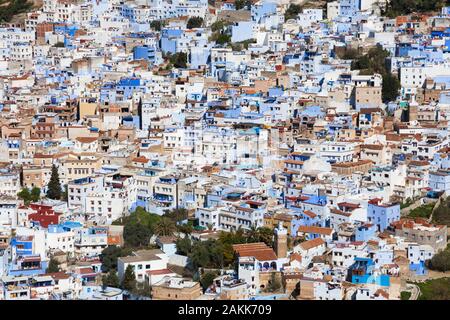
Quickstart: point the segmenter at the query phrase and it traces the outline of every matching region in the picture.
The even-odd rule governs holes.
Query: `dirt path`
[[[419,298],[420,294],[420,289],[417,285],[413,284],[409,284],[408,283],[407,288],[411,290],[408,291],[411,292],[411,296],[410,296],[409,300],[417,300]]]

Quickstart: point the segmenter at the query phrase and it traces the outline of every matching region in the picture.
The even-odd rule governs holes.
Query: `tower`
[[[279,222],[279,226],[274,229],[275,235],[275,252],[278,258],[286,258],[287,254],[287,231],[288,230],[283,227],[282,222]]]

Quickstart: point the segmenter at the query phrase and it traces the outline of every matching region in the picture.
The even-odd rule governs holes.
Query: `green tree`
[[[177,254],[186,255],[186,256],[190,254],[192,250],[192,243],[190,239],[186,236],[184,238],[180,238],[176,240],[176,242]]]
[[[231,39],[231,35],[222,33],[220,33],[217,37],[216,42],[217,44],[221,45],[225,44],[230,43]]]
[[[207,272],[203,274],[200,279],[200,283],[204,291],[206,291],[207,288],[212,285],[214,280],[217,276],[217,274],[212,272]]]
[[[382,89],[382,99],[384,102],[388,102],[393,101],[398,97],[398,93],[400,88],[400,83],[397,77],[394,76],[390,74],[384,74],[383,76]]]
[[[151,297],[151,286],[145,280],[145,282],[141,284],[137,284],[135,289],[134,289],[133,293],[138,296]]]
[[[225,20],[219,20],[211,24],[211,31],[214,32],[219,32],[223,30],[229,23],[224,21]]]
[[[18,194],[17,193],[18,197],[24,201],[25,205],[28,205],[31,201],[31,196],[30,192],[28,188],[23,188]]]
[[[450,249],[446,247],[446,249],[434,255],[431,260],[430,260],[428,265],[430,269],[439,271],[444,272],[449,271],[450,269]]]
[[[119,288],[120,286],[120,282],[117,273],[115,269],[110,269],[108,273],[108,274],[102,276],[102,284],[105,286]]]
[[[438,11],[449,1],[441,0],[392,0],[387,3],[385,15],[389,17],[393,18],[400,15],[406,15],[412,13],[418,13],[425,12]]]
[[[172,65],[177,68],[187,68],[187,54],[183,52],[179,52],[170,56],[169,60]]]
[[[356,49],[349,47],[335,47],[335,53],[338,58],[346,60],[352,60],[357,58],[359,54],[359,51]]]
[[[199,267],[210,267],[212,266],[211,261],[211,257],[209,249],[215,244],[215,240],[209,240],[205,241],[199,241],[193,244],[191,252],[189,256],[191,262],[194,269],[195,270]]]
[[[175,209],[169,210],[162,216],[165,217],[166,217],[174,221],[175,222],[179,222],[187,219],[188,217],[188,210],[184,208],[177,208]]]
[[[203,21],[204,21],[202,17],[190,17],[187,23],[187,29],[199,28],[203,25]]]
[[[47,196],[48,198],[57,200],[61,199],[61,194],[62,194],[60,181],[59,178],[58,168],[53,164],[52,167],[50,180],[48,185]]]
[[[149,245],[150,239],[152,235],[152,231],[144,225],[136,223],[131,223],[124,226],[124,241],[126,246],[133,247],[144,247]]]
[[[150,23],[150,27],[156,31],[161,31],[162,27],[164,26],[164,22],[161,20],[154,20]]]
[[[35,186],[36,187],[33,187],[30,194],[30,198],[32,202],[38,202],[40,198],[41,190],[41,189]]]
[[[288,8],[285,13],[285,21],[290,20],[288,19],[293,19],[297,18],[298,14],[301,13],[302,7],[302,6],[295,4],[290,4]]]
[[[162,217],[160,221],[155,225],[155,233],[159,236],[171,236],[176,230],[176,226],[174,222],[170,219],[166,217]]]
[[[235,9],[238,10],[245,9],[250,7],[252,3],[250,0],[235,0]]]
[[[32,8],[33,4],[32,2],[25,0],[11,0],[7,3],[9,4],[0,3],[2,4],[0,12],[0,23],[9,22],[16,15],[26,12]]]
[[[259,242],[259,235],[258,228],[254,225],[252,225],[250,229],[246,231],[247,241],[250,242]]]
[[[277,277],[275,272],[272,272],[271,277],[271,279],[268,285],[267,290],[270,292],[277,292],[281,287],[281,283],[278,277]]]
[[[133,293],[136,288],[136,282],[135,273],[132,266],[130,265],[128,265],[125,271],[124,277],[122,281],[122,289],[126,290]]]
[[[59,263],[55,258],[51,257],[47,268],[46,273],[52,273],[59,272],[60,270]]]
[[[192,233],[194,229],[192,224],[193,223],[189,222],[185,224],[181,224],[177,226],[178,231],[181,233],[183,233],[189,235]]]
[[[62,192],[61,199],[62,200],[66,202],[68,202],[68,196],[69,198],[68,191],[68,187],[67,183],[64,187],[64,191]]]
[[[104,248],[99,257],[101,262],[102,262],[102,271],[106,273],[113,269],[117,269],[117,261],[119,257],[129,256],[132,252],[131,248],[122,248],[115,245],[111,245]]]
[[[385,50],[379,45],[370,49],[367,54],[358,56],[352,61],[351,66],[351,70],[360,70],[360,74],[368,75],[376,73],[381,74],[383,79],[382,84],[382,98],[383,102],[393,101],[397,98],[400,87],[400,83],[397,77],[391,74],[386,67],[386,58],[389,57],[389,52]]]
[[[137,207],[135,211],[128,216],[120,218],[117,220],[113,221],[113,225],[124,225],[124,239],[126,247],[145,247],[149,245],[150,238],[154,233],[155,226],[161,218],[161,216],[147,212],[143,207]]]
[[[447,199],[442,199],[440,205],[435,209],[433,213],[432,220],[434,223],[448,225],[446,226],[450,226],[450,197],[445,198]]]
[[[263,242],[268,245],[268,246],[273,247],[273,244],[274,234],[272,229],[265,227],[262,227],[258,228],[258,241],[256,242]]]

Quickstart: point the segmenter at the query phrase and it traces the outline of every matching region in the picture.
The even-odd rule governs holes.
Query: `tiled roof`
[[[301,226],[298,228],[298,232],[306,233],[319,234],[326,235],[330,235],[333,233],[333,229],[331,228],[320,227],[314,226]]]
[[[325,241],[321,238],[319,237],[312,240],[309,240],[301,243],[300,246],[303,250],[308,250],[325,244]]]
[[[254,257],[260,261],[277,260],[277,257],[273,249],[269,247],[263,242],[258,243],[236,244],[232,246],[234,250],[238,255],[240,257]]]

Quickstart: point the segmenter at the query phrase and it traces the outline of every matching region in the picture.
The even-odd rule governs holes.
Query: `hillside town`
[[[450,249],[447,245],[450,216],[450,4],[434,0],[431,8],[402,8],[399,0],[337,0],[333,1],[247,0],[47,0],[29,10],[21,23],[10,23],[11,13],[0,15],[0,266],[0,300],[293,300],[422,300],[440,285],[440,299],[450,299]]]

